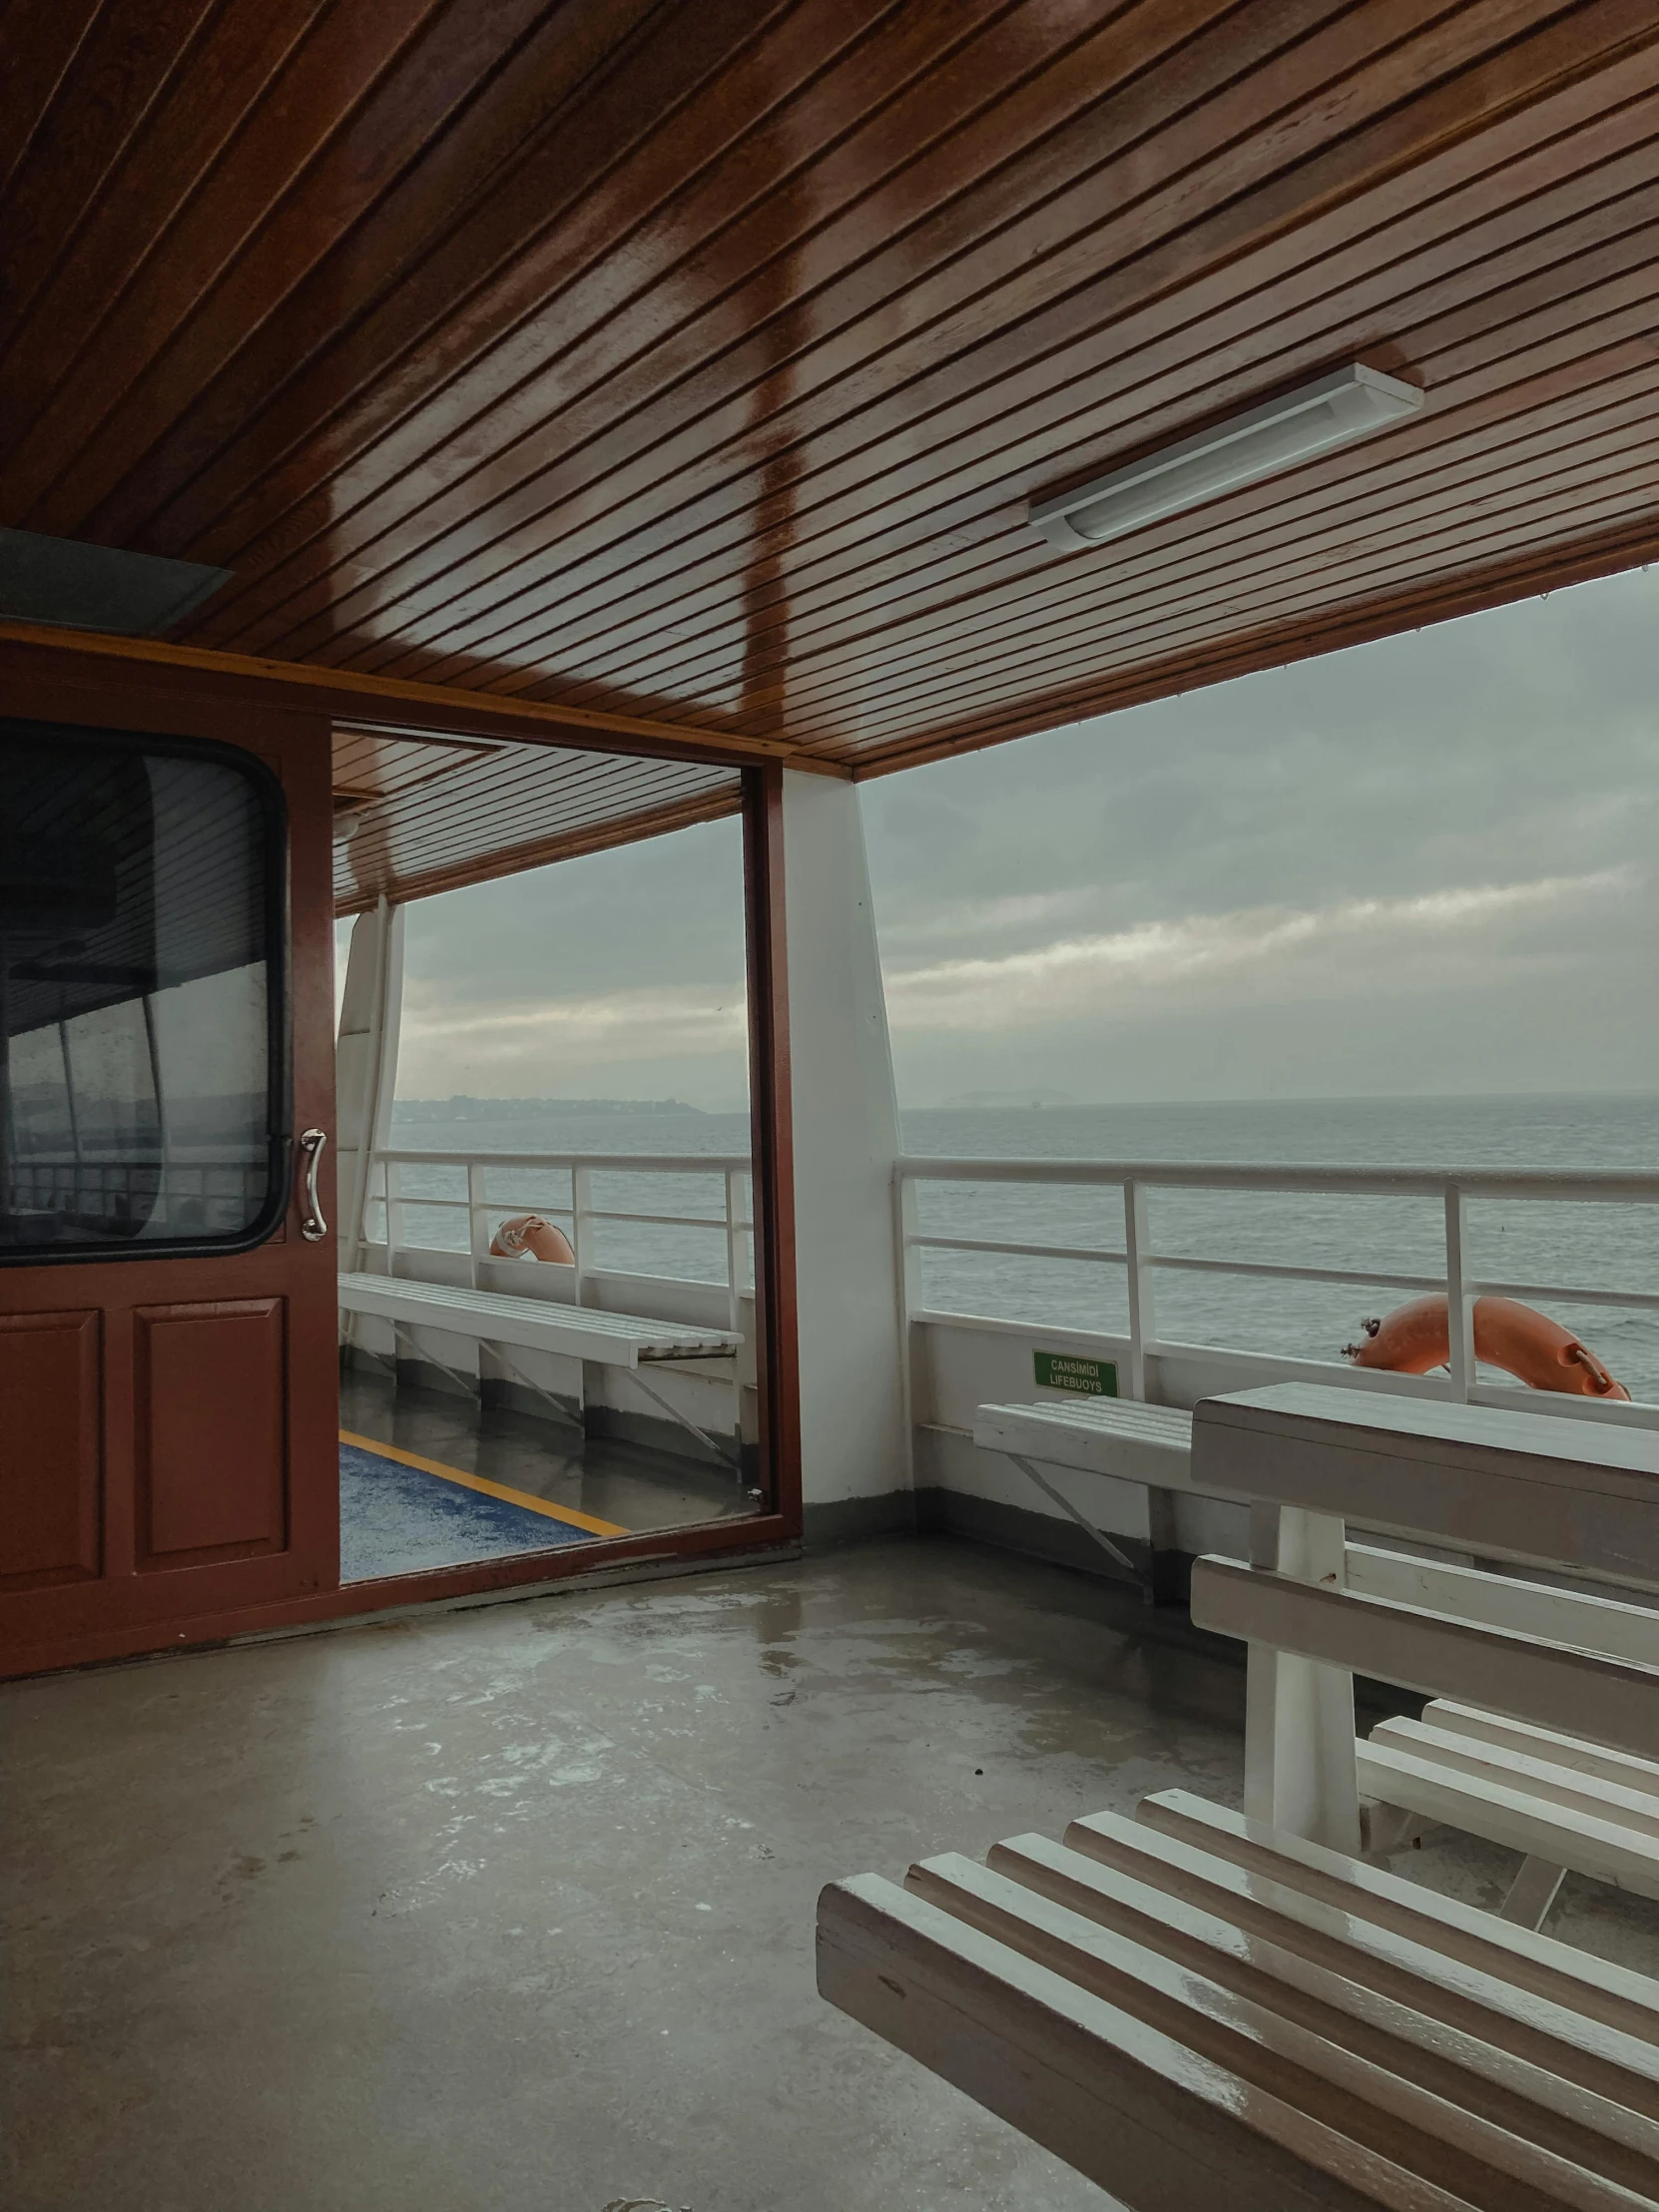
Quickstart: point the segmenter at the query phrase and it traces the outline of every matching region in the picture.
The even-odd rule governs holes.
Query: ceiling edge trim
[[[1659,516],[1649,515],[1639,523],[1578,544],[1536,551],[1461,578],[1455,586],[1436,585],[1387,596],[1326,619],[1276,626],[1245,634],[1233,645],[1151,663],[1075,701],[1056,700],[1034,719],[1010,716],[1005,724],[956,736],[931,734],[858,759],[841,756],[855,781],[863,781],[1057,730],[1145,704],[1491,609],[1659,561]]]
[[[381,722],[402,732],[513,738],[523,742],[733,766],[797,759],[797,749],[785,740],[744,736],[471,691],[143,639],[122,638],[35,625],[0,623],[0,671],[8,661],[106,670],[113,664],[156,683],[179,680],[293,711],[312,711],[364,726]],[[801,759],[797,765],[839,778],[849,774],[840,764]]]

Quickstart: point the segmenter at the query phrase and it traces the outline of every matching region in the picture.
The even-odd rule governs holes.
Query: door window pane
[[[231,748],[179,747],[10,722],[0,725],[0,1257],[73,1257],[253,1243],[275,1226],[283,1206],[286,1152],[279,1016],[281,811],[274,780]]]

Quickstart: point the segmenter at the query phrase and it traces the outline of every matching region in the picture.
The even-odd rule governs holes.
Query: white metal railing
[[[574,1253],[575,1304],[589,1304],[593,1276],[603,1272],[596,1255],[596,1229],[599,1224],[631,1224],[706,1231],[723,1239],[731,1327],[740,1327],[740,1302],[753,1286],[751,1163],[747,1155],[689,1155],[431,1151],[389,1148],[372,1153],[365,1211],[376,1203],[384,1207],[388,1271],[394,1272],[397,1252],[416,1249],[407,1233],[407,1213],[429,1209],[464,1214],[473,1285],[478,1286],[480,1266],[491,1260],[490,1244],[502,1221],[527,1213],[536,1213],[564,1228]],[[719,1215],[609,1207],[595,1203],[594,1177],[613,1174],[719,1178],[722,1197]],[[550,1203],[545,1196],[485,1187],[489,1181],[551,1174],[569,1178],[568,1203]],[[466,1195],[447,1197],[409,1188],[409,1171],[456,1169],[465,1171]]]
[[[1538,1402],[1537,1394],[1480,1382],[1473,1353],[1472,1307],[1481,1294],[1659,1313],[1659,1271],[1645,1284],[1608,1285],[1476,1272],[1470,1257],[1468,1208],[1476,1200],[1659,1207],[1659,1175],[1612,1171],[1220,1165],[1211,1163],[984,1159],[906,1156],[894,1164],[895,1224],[906,1317],[929,1312],[920,1275],[921,1255],[931,1250],[1124,1270],[1128,1331],[1034,1318],[1030,1326],[1078,1329],[1126,1348],[1126,1394],[1148,1395],[1148,1363],[1163,1358],[1270,1359],[1212,1338],[1199,1344],[1159,1336],[1157,1279],[1180,1274],[1417,1292],[1445,1290],[1453,1320],[1449,1377],[1411,1381],[1412,1389],[1495,1403]],[[521,1212],[538,1212],[563,1227],[573,1246],[576,1302],[592,1303],[592,1279],[602,1273],[667,1274],[658,1261],[625,1268],[597,1256],[596,1232],[608,1223],[698,1231],[723,1242],[731,1324],[753,1283],[750,1163],[748,1156],[386,1150],[373,1154],[367,1205],[384,1204],[387,1265],[395,1271],[397,1252],[421,1249],[408,1234],[407,1214],[426,1209],[465,1217],[464,1239],[475,1285],[499,1223]],[[1437,1271],[1334,1265],[1160,1249],[1152,1232],[1153,1194],[1181,1191],[1429,1199],[1435,1203]],[[916,1202],[921,1184],[1115,1189],[1121,1194],[1122,1242],[968,1234],[921,1225]],[[692,1213],[672,1200],[648,1207],[602,1204],[594,1179],[612,1175],[719,1179],[719,1209]],[[1549,1407],[1651,1421],[1654,1409],[1572,1397]],[[421,1189],[433,1169],[463,1172],[465,1196]],[[558,1204],[532,1185],[551,1174],[568,1180]],[[1286,1355],[1285,1372],[1309,1372],[1305,1360]],[[939,1318],[983,1322],[982,1314],[941,1312]]]
[[[895,1163],[896,1240],[901,1258],[906,1318],[925,1311],[918,1256],[928,1250],[996,1254],[1124,1268],[1127,1280],[1129,1396],[1146,1397],[1148,1360],[1171,1354],[1231,1353],[1234,1347],[1160,1342],[1156,1314],[1156,1276],[1169,1271],[1446,1293],[1451,1317],[1448,1394],[1458,1399],[1508,1403],[1528,1394],[1477,1381],[1472,1322],[1474,1300],[1482,1295],[1659,1311],[1659,1290],[1475,1277],[1468,1266],[1468,1205],[1475,1199],[1659,1206],[1659,1174],[1633,1174],[1622,1170],[1546,1171],[1245,1166],[1181,1163],[909,1157]],[[1151,1192],[1178,1189],[1435,1199],[1443,1207],[1444,1271],[1429,1275],[1158,1252],[1148,1223]],[[1121,1247],[951,1235],[924,1231],[918,1221],[916,1186],[938,1182],[980,1185],[1117,1186],[1122,1192],[1124,1235]],[[1574,1411],[1592,1402],[1573,1398]]]

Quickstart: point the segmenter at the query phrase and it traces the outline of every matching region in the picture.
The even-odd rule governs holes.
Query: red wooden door
[[[333,1125],[329,729],[315,718],[218,708],[181,693],[141,697],[8,686],[0,710],[0,1673],[213,1639],[269,1620],[337,1582],[337,1376],[331,1158],[313,1139]]]

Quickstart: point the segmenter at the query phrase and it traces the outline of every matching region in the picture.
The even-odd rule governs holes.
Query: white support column
[[[809,1536],[852,1535],[909,1521],[912,1493],[902,1371],[901,1290],[893,1224],[892,1169],[899,1150],[898,1117],[858,796],[851,782],[786,771],[784,862],[795,1160],[804,1490]]]
[[[1356,1758],[1353,1677],[1348,1670],[1253,1643],[1248,1648],[1245,1796],[1246,1816],[1351,1855],[1362,1849]],[[1251,1563],[1313,1583],[1342,1587],[1346,1579],[1346,1529],[1340,1517],[1259,1503],[1251,1507]]]
[[[372,1192],[368,1172],[372,1153],[388,1142],[395,1086],[402,991],[404,909],[383,900],[357,917],[352,930],[336,1049],[336,1154],[339,1266],[346,1273],[361,1265],[365,1205]]]

